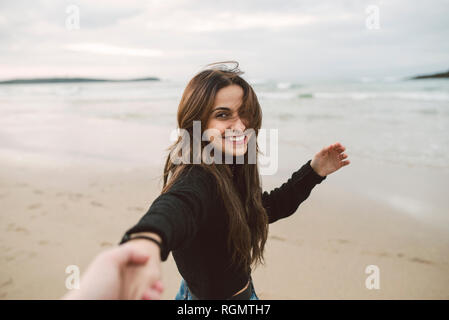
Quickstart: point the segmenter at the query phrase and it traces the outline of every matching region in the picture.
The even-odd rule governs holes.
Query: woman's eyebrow
[[[231,108],[222,106],[218,106],[214,109],[213,110],[213,111],[220,110],[232,111],[231,110]]]
[[[213,111],[221,110],[225,110],[230,111],[231,109],[227,107],[217,106],[219,107],[216,107]]]

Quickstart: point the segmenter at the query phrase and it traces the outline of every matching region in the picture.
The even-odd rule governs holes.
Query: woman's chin
[[[242,156],[246,153],[247,149],[247,145],[245,144],[241,144],[243,145],[226,145],[224,153],[235,156]]]
[[[245,149],[241,149],[235,150],[231,152],[227,153],[228,154],[236,157],[241,156],[243,156],[246,152],[246,147]]]
[[[230,156],[237,157],[245,155],[247,148],[243,148],[241,149],[237,149],[230,151],[231,150],[227,151],[227,150],[222,151],[222,154]]]

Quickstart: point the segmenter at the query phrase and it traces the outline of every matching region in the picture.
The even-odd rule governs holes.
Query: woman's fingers
[[[347,149],[342,145],[339,143],[335,143],[331,145],[327,146],[329,147],[322,148],[326,151],[328,151],[335,150],[339,152],[342,152]]]

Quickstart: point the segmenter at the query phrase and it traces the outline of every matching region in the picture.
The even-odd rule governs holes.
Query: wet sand
[[[266,264],[257,268],[253,273],[254,286],[260,299],[449,299],[449,234],[442,229],[422,222],[388,204],[335,186],[330,175],[323,183],[315,187],[311,195],[299,208],[295,214],[270,226],[270,233],[265,255]],[[91,259],[102,250],[117,244],[125,230],[137,222],[158,195],[161,185],[162,166],[130,166],[95,162],[85,163],[27,156],[21,160],[2,150],[0,154],[0,201],[1,205],[0,224],[0,299],[57,299],[65,293],[66,266],[78,265],[83,272]],[[163,265],[164,299],[174,299],[181,279],[171,255]],[[380,289],[366,289],[365,282],[367,276],[365,270],[368,265],[378,265],[380,273]],[[279,186],[286,180],[282,174],[263,179],[265,191]]]

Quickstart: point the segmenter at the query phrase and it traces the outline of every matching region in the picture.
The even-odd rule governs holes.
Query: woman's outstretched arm
[[[157,240],[161,242],[161,260],[165,262],[170,251],[178,248],[188,240],[194,237],[199,229],[207,219],[207,215],[214,212],[215,196],[215,186],[212,176],[203,168],[197,165],[193,165],[187,172],[183,172],[179,178],[167,192],[158,196],[153,202],[146,214],[139,220],[137,224],[127,231],[123,237],[122,242],[126,235],[131,237],[140,234],[154,235]]]
[[[326,177],[319,176],[313,169],[310,164],[312,160],[309,160],[298,170],[292,174],[291,178],[279,187],[270,192],[264,191],[262,194],[262,203],[267,213],[269,219],[269,223],[272,223],[280,219],[288,217],[294,213],[302,202],[308,198],[315,185],[321,183]]]
[[[295,212],[301,203],[308,198],[315,185],[321,183],[330,174],[349,164],[350,160],[343,160],[348,157],[343,152],[347,149],[338,142],[334,144],[324,148],[320,151],[310,160],[294,173],[290,179],[280,187],[268,193],[266,191],[262,193],[262,202],[267,212],[269,219],[269,223],[271,223],[291,215]]]
[[[167,260],[169,252],[179,247],[194,236],[207,219],[207,215],[214,212],[213,207],[215,200],[215,188],[210,176],[204,169],[194,165],[188,172],[183,172],[181,176],[168,191],[156,198],[147,212],[136,225],[127,231],[120,242],[129,237],[127,244],[140,252],[149,253],[149,260],[145,265],[128,268],[123,274],[124,286],[122,290],[126,296],[141,297],[145,299],[151,299],[158,295],[150,285],[162,279],[161,268],[161,262]],[[152,237],[160,243],[160,247],[155,243],[146,239],[132,239],[137,235],[144,235]]]

